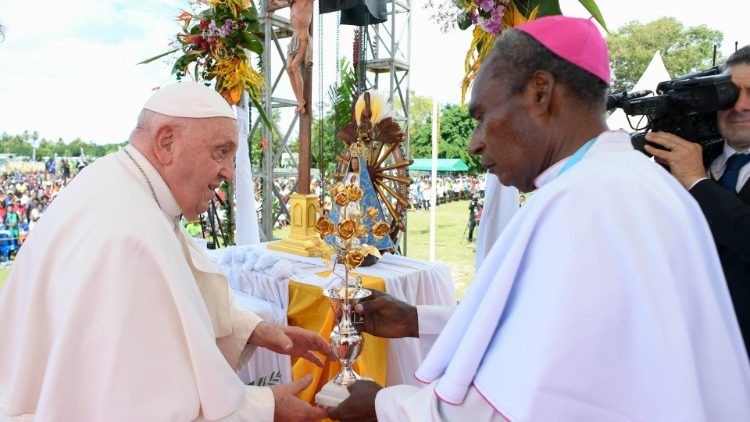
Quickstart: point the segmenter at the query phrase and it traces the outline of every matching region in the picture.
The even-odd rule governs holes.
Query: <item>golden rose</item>
[[[314,227],[315,231],[319,233],[321,238],[330,235],[334,233],[334,224],[329,219],[324,216],[320,216],[316,222]]]
[[[337,231],[338,235],[342,240],[346,240],[350,239],[354,236],[356,229],[356,223],[352,220],[348,219],[346,220],[340,221],[337,227]]]
[[[378,238],[378,239],[381,238],[386,235],[390,232],[390,227],[387,223],[383,222],[380,222],[372,226],[372,234]]]
[[[346,192],[338,192],[334,197],[334,202],[338,205],[342,207],[347,205],[349,201],[349,198]]]
[[[358,186],[354,185],[347,185],[346,188],[346,192],[350,201],[355,202],[353,201],[357,201],[362,197],[363,193],[362,191]]]
[[[369,206],[366,210],[366,214],[369,218],[370,220],[374,222],[378,216],[378,209],[373,206]]]
[[[345,191],[345,185],[342,183],[335,183],[329,190],[330,196],[334,197],[339,193]]]
[[[361,238],[365,237],[367,234],[367,228],[365,225],[361,224],[360,223],[357,227],[357,233],[356,237]]]
[[[365,255],[358,250],[352,250],[346,254],[344,259],[344,263],[350,270],[355,268],[362,264],[365,257]]]

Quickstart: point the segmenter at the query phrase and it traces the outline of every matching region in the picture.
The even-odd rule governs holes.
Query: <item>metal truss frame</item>
[[[410,152],[409,119],[410,93],[409,89],[411,46],[411,0],[387,0],[387,8],[388,20],[382,24],[367,26],[366,34],[365,82],[367,89],[388,90],[388,100],[392,104],[403,127],[405,136],[405,157],[411,158]],[[407,252],[407,235],[405,231],[400,238],[400,251],[404,256]],[[387,80],[381,81],[381,76],[387,75]],[[387,86],[380,87],[381,82],[387,82]],[[407,216],[404,216],[404,223],[408,225]]]
[[[294,108],[297,104],[296,99],[283,98],[275,95],[282,81],[289,84],[285,68],[287,59],[286,54],[286,47],[292,34],[292,30],[288,19],[274,14],[266,12],[266,1],[261,1],[260,20],[264,33],[264,49],[262,57],[262,70],[266,83],[263,101],[264,109],[272,124],[274,134],[259,118],[254,121],[250,131],[250,140],[258,129],[262,132],[262,138],[266,140],[260,169],[253,175],[262,179],[262,198],[261,233],[266,240],[272,240],[274,224],[281,214],[285,214],[290,222],[290,212],[288,208],[288,197],[285,201],[278,188],[274,183],[275,177],[284,177],[297,176],[298,160],[293,158],[295,169],[280,169],[276,166],[281,163],[282,154],[286,152],[294,157],[289,146],[290,139],[299,121],[299,115],[295,114],[288,126],[279,127],[272,118],[274,110],[282,108]],[[271,69],[275,57],[281,59],[280,70]],[[277,150],[274,150],[274,137],[279,140]],[[274,199],[278,201],[278,210],[274,212]],[[295,181],[293,191],[297,190]]]

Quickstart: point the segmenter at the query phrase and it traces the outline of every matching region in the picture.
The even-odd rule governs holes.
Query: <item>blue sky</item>
[[[170,64],[163,61],[137,66],[137,62],[167,50],[169,41],[180,28],[174,19],[181,9],[189,8],[187,1],[163,0],[122,1],[118,0],[39,0],[32,2],[13,0],[0,0],[0,22],[7,26],[6,40],[0,44],[0,132],[17,133],[37,130],[43,137],[68,141],[78,138],[101,143],[126,141],[141,106],[151,93],[152,88],[171,82]],[[431,11],[424,9],[425,0],[412,0],[412,19],[411,89],[420,95],[434,96],[441,102],[458,102],[460,98],[459,84],[463,73],[463,64],[470,33],[456,30],[443,35],[429,19]],[[704,24],[726,33],[722,53],[731,54],[735,39],[742,45],[750,43],[746,21],[750,7],[748,0],[659,2],[651,0],[597,0],[611,30],[631,20],[650,21],[663,16],[673,16],[688,26]],[[333,82],[335,16],[327,15],[323,18],[324,38],[324,57],[323,70],[325,86]],[[561,0],[565,15],[587,16],[576,0]],[[350,55],[351,29],[342,27],[340,46],[342,55]]]

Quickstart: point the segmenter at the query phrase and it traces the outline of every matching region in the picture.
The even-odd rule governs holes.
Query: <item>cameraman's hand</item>
[[[362,301],[356,305],[354,309],[356,313],[364,316],[364,326],[363,331],[378,337],[389,338],[419,337],[417,307],[401,301],[383,292],[372,290],[371,299]]]
[[[672,174],[686,189],[690,189],[696,182],[706,177],[706,170],[703,164],[702,153],[702,148],[699,144],[687,141],[673,134],[662,132],[651,132],[646,134],[646,140],[662,146],[665,150],[659,149],[645,144],[645,150],[654,156],[658,162],[668,166]]]

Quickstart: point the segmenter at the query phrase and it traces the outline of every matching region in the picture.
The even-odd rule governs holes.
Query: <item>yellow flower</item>
[[[378,210],[373,206],[368,206],[366,210],[366,214],[369,218],[373,223],[378,216]]]
[[[372,234],[377,238],[379,239],[386,235],[390,232],[390,227],[387,223],[383,222],[379,222],[372,227]]]
[[[354,185],[347,185],[346,188],[346,192],[348,196],[349,200],[353,202],[359,200],[362,196],[363,192],[362,191],[358,186]]]
[[[345,187],[343,183],[336,183],[336,184],[332,186],[329,190],[329,192],[330,196],[334,197],[339,193],[345,191]]]
[[[346,220],[340,221],[337,227],[337,231],[338,235],[342,240],[346,240],[350,239],[354,236],[356,228],[356,223],[352,220],[348,219]]]
[[[321,238],[330,235],[334,233],[334,225],[329,219],[322,215],[317,221],[314,228],[320,235]]]
[[[367,228],[365,225],[361,224],[360,223],[357,227],[357,236],[355,237],[361,238],[366,236],[367,234]]]
[[[361,265],[363,261],[365,256],[359,249],[350,251],[346,254],[344,258],[344,262],[345,266],[351,270]]]
[[[334,202],[338,205],[343,207],[347,205],[349,201],[349,197],[346,192],[338,192],[335,196],[334,198]]]

